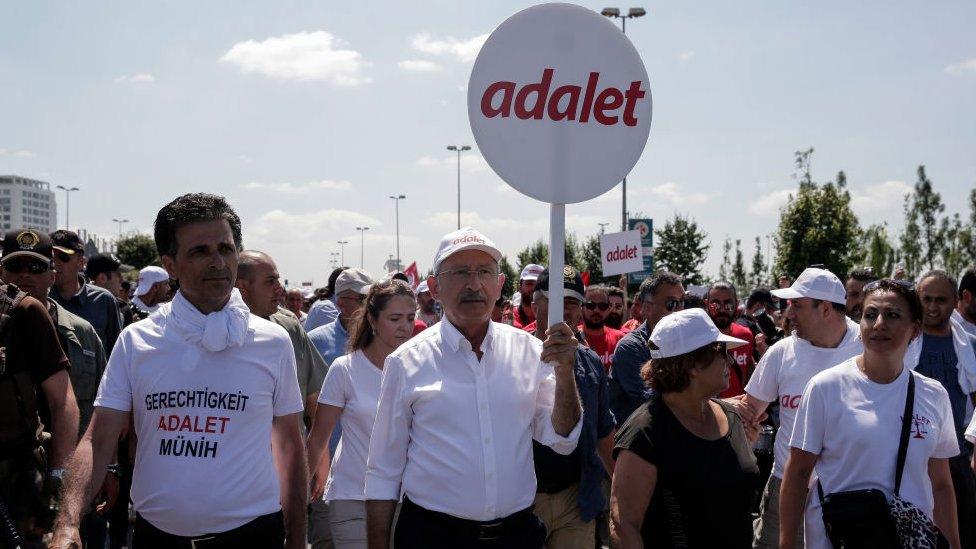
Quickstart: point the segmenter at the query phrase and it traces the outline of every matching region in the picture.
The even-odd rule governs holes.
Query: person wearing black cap
[[[85,275],[91,283],[107,290],[115,297],[123,320],[122,327],[128,326],[136,319],[131,304],[127,301],[121,298],[123,278],[121,273],[133,270],[131,266],[123,264],[118,257],[110,253],[101,253],[90,257],[87,261],[85,269]]]
[[[97,332],[104,346],[106,355],[110,355],[122,328],[122,318],[115,298],[111,292],[103,288],[87,283],[81,274],[85,267],[84,244],[75,232],[64,230],[58,230],[51,234],[56,274],[54,285],[49,296],[66,309],[90,322]]]
[[[546,546],[556,548],[590,548],[594,546],[597,518],[607,502],[601,487],[602,478],[613,472],[612,446],[615,421],[609,407],[609,387],[601,358],[592,350],[586,347],[584,337],[577,331],[576,336],[581,345],[577,349],[574,370],[576,385],[582,405],[582,427],[576,449],[567,457],[533,440],[533,453],[537,484],[534,512],[547,527]],[[585,291],[581,274],[574,267],[566,266],[563,273],[564,299],[564,322],[574,328],[580,324]],[[543,341],[548,327],[549,270],[545,269],[538,277],[533,294],[532,305],[535,316],[535,336]]]
[[[0,371],[0,459],[0,495],[18,530],[32,543],[40,543],[38,531],[48,528],[53,517],[45,515],[50,500],[58,493],[65,465],[78,439],[78,409],[68,372],[70,363],[58,343],[57,332],[45,305],[11,284],[11,278],[28,273],[38,275],[49,274],[51,241],[45,234],[31,230],[14,230],[5,235],[1,259],[3,282],[0,286],[0,344],[3,354]],[[51,425],[43,425],[38,412],[41,398],[46,399]],[[42,447],[41,429],[52,434],[46,446]]]

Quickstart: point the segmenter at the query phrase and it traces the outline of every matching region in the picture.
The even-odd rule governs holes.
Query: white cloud
[[[548,219],[536,219],[530,220],[502,218],[483,218],[479,213],[461,211],[461,225],[474,227],[486,234],[498,234],[511,231],[524,231],[531,228],[537,230],[548,226]],[[457,211],[437,212],[426,218],[425,223],[433,228],[444,231],[456,230],[457,224]]]
[[[15,157],[19,158],[30,159],[36,158],[36,153],[28,150],[9,150],[4,148],[0,148],[0,157],[7,156]]]
[[[421,73],[437,72],[441,70],[441,67],[437,64],[433,62],[425,60],[406,60],[398,62],[397,66],[401,69],[410,72],[423,72]]]
[[[688,61],[694,57],[695,55],[695,51],[693,50],[687,50],[682,52],[678,55],[678,59],[681,61]]]
[[[325,81],[337,86],[356,86],[372,81],[361,73],[367,65],[359,52],[347,48],[347,44],[326,30],[301,32],[268,38],[261,42],[250,40],[236,43],[220,58],[220,62],[228,63],[236,66],[245,73],[257,73],[274,79],[306,81]]]
[[[683,204],[687,205],[694,204],[702,204],[708,202],[711,197],[707,193],[701,192],[690,192],[681,188],[681,186],[674,182],[666,182],[661,184],[650,187],[647,191],[650,195],[660,199],[665,200],[675,205]],[[638,190],[640,194],[640,187]]]
[[[467,173],[482,173],[490,170],[489,166],[482,156],[475,154],[466,153],[461,154],[461,171]],[[416,162],[418,166],[429,167],[436,167],[457,169],[457,159],[456,155],[438,158],[427,156],[420,157]]]
[[[487,33],[465,40],[460,40],[450,36],[436,39],[426,32],[413,36],[410,43],[417,51],[433,55],[450,55],[463,62],[473,62],[482,46],[489,36]]]
[[[787,203],[790,195],[796,193],[796,188],[784,189],[776,190],[761,196],[750,203],[747,209],[749,213],[759,216],[773,216],[778,214],[781,207]]]
[[[126,75],[120,76],[114,79],[112,82],[126,84],[151,84],[155,82],[155,78],[152,74],[146,73],[139,73],[132,75]]]
[[[245,154],[242,154],[237,157],[241,162],[247,163],[251,163],[253,162],[253,158]]]
[[[967,71],[971,71],[976,72],[976,58],[972,58],[970,59],[951,64],[945,67],[945,72],[954,75],[961,74]]]
[[[327,180],[320,180],[301,184],[285,183],[270,183],[252,182],[242,185],[242,188],[249,190],[269,190],[275,192],[286,194],[304,194],[312,191],[321,190],[326,190],[345,191],[351,189],[351,182],[344,180],[339,181]]]
[[[871,185],[862,189],[850,189],[851,197],[851,206],[855,213],[861,216],[868,214],[884,212],[891,209],[900,209],[903,203],[904,196],[912,192],[913,187],[903,181],[891,180]]]
[[[332,247],[332,243],[339,238],[350,239],[355,233],[354,226],[368,226],[374,229],[382,224],[378,219],[356,212],[339,209],[327,209],[306,213],[293,213],[277,209],[261,215],[256,222],[249,223],[248,236],[263,245],[274,244],[314,244],[316,248]]]

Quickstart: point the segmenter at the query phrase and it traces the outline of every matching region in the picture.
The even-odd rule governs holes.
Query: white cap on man
[[[358,294],[364,295],[368,293],[370,287],[374,282],[370,274],[366,271],[360,268],[350,268],[341,272],[337,278],[335,284],[334,292],[336,296],[347,290],[351,290]]]
[[[489,254],[496,262],[502,260],[502,253],[493,242],[481,233],[471,227],[467,226],[447,234],[442,239],[435,255],[433,263],[433,271],[437,272],[440,264],[451,255],[464,250],[473,249],[479,250]]]
[[[842,305],[846,305],[846,291],[844,285],[839,278],[828,270],[814,267],[809,267],[804,270],[789,288],[771,290],[771,294],[781,299],[790,299],[809,298],[837,303]]]
[[[716,326],[705,310],[698,308],[691,308],[682,310],[671,314],[658,321],[649,338],[649,342],[658,348],[649,350],[652,358],[664,358],[685,354],[715,342],[723,342],[727,344],[727,348],[734,348],[748,343],[743,340],[723,334]]]
[[[415,291],[416,296],[422,293],[431,291],[429,289],[428,283],[426,279],[423,279],[418,285]]]
[[[161,267],[155,266],[147,266],[140,270],[138,276],[138,284],[135,293],[136,296],[142,296],[147,294],[155,284],[169,280],[169,276],[166,270]]]
[[[542,273],[545,269],[543,266],[535,264],[527,264],[522,270],[520,276],[520,280],[529,280],[527,281],[537,280]]]

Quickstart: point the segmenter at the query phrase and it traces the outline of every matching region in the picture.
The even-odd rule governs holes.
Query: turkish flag
[[[582,271],[581,274],[584,286],[589,286],[590,280],[590,272],[588,271]]]
[[[419,285],[420,281],[419,273],[417,267],[416,262],[412,262],[403,272],[407,277],[412,288],[412,289],[416,290]]]

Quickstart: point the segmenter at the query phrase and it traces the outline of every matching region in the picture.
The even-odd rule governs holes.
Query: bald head
[[[253,314],[263,317],[267,317],[276,312],[279,305],[283,304],[284,298],[284,291],[279,279],[279,274],[272,258],[263,252],[251,250],[246,250],[239,254],[238,274],[235,284],[240,291],[243,299]]]

